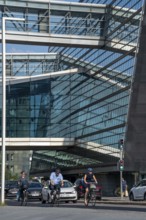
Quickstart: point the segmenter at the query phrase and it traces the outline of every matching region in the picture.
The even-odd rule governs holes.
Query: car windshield
[[[146,180],[143,180],[137,184],[136,187],[146,186]]]
[[[33,183],[30,183],[29,188],[41,188],[43,186],[39,183],[35,183],[37,182]]]
[[[73,187],[73,184],[71,182],[65,181],[63,187],[61,188],[66,188]]]
[[[18,181],[6,181],[6,182],[5,186],[8,187],[12,187],[10,188],[17,187],[18,187]]]
[[[74,184],[78,186],[79,185],[81,184],[81,179],[77,179]]]

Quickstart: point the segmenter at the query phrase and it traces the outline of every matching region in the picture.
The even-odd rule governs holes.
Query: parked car
[[[8,191],[10,187],[9,181],[10,183],[11,181],[6,180],[5,185],[5,196],[7,196]],[[1,192],[1,183],[0,185],[0,194]]]
[[[74,188],[76,189],[78,197],[78,199],[83,198],[85,193],[85,189],[82,182],[82,178],[81,180],[80,178],[76,180],[74,184]],[[98,197],[95,197],[99,200],[103,199],[102,198],[102,187],[100,185],[96,185],[96,196]]]
[[[37,182],[32,182],[29,184],[29,188],[27,189],[28,195],[28,199],[37,199],[41,200],[42,196],[42,184]]]
[[[70,181],[66,180],[64,180],[64,184],[62,188],[61,186],[60,193],[60,201],[68,202],[71,201],[75,203],[77,202],[77,193],[73,186],[73,185]],[[42,189],[42,203],[50,202],[50,195],[51,191],[48,185],[46,183]]]
[[[146,200],[146,179],[144,179],[140,181],[137,185],[133,186],[129,192],[129,199],[132,200]]]
[[[16,196],[19,189],[18,182],[19,181],[6,181],[5,189],[6,197],[12,197]]]

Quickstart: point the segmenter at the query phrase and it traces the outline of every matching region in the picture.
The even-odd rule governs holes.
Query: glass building
[[[22,17],[26,19],[24,22],[17,22],[7,21],[6,27],[9,31],[17,32],[16,40],[24,49],[24,44],[42,45],[48,48],[48,53],[40,54],[7,54],[6,64],[7,78],[7,123],[6,136],[10,138],[51,138],[73,140],[74,144],[66,149],[52,150],[47,150],[40,147],[39,151],[33,150],[31,169],[32,175],[46,173],[54,167],[59,166],[66,173],[76,174],[82,172],[89,166],[94,167],[97,172],[112,172],[117,170],[117,162],[120,157],[120,139],[126,140],[129,106],[131,95],[131,90],[135,71],[136,57],[143,15],[143,5],[144,1],[140,0],[87,0],[73,1],[69,8],[69,1],[59,3],[54,1],[48,3],[42,1],[38,2],[31,1],[19,2],[14,9],[12,2],[16,0],[4,2],[0,0],[0,17]],[[10,39],[8,35],[8,43],[12,43]],[[22,39],[21,34],[26,37]],[[34,39],[37,35],[38,39]],[[13,43],[17,43],[14,39]],[[2,100],[2,92],[0,98]]]

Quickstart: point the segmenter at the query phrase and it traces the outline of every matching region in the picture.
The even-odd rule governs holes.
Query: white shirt
[[[54,173],[53,171],[50,176],[50,180],[52,180],[53,181],[55,185],[60,183],[63,179],[63,177],[61,173],[58,174],[60,175],[56,175],[55,171]]]

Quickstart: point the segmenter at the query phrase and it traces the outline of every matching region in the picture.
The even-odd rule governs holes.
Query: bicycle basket
[[[90,184],[90,189],[96,189],[96,188],[95,184]]]

